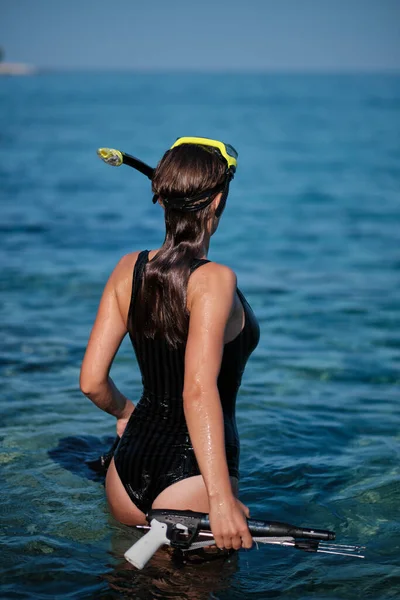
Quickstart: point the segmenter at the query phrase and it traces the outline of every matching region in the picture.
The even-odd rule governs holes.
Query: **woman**
[[[235,402],[246,361],[258,342],[259,328],[251,309],[236,286],[236,276],[229,267],[206,260],[210,239],[217,229],[235,169],[237,155],[232,147],[204,138],[180,138],[161,160],[152,177],[153,199],[165,209],[166,237],[159,250],[136,252],[124,256],[116,266],[106,285],[82,365],[80,388],[99,408],[117,417],[117,432],[121,439],[107,473],[106,492],[111,512],[116,519],[128,525],[145,524],[145,513],[151,508],[194,510],[209,513],[211,528],[218,548],[251,548],[252,540],[245,521],[249,510],[237,499],[238,479],[239,443],[235,419]],[[136,406],[119,391],[109,376],[111,365],[122,340],[129,333],[141,371],[144,388],[142,397]]]

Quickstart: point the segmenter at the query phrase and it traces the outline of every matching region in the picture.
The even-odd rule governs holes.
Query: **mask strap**
[[[225,185],[224,187],[222,196],[219,204],[215,212],[215,216],[218,218],[221,216],[224,210],[229,192],[230,181],[232,180],[234,176],[234,172],[230,169],[227,176]]]

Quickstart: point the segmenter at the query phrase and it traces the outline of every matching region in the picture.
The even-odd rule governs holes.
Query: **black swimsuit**
[[[185,343],[173,349],[163,340],[135,336],[134,332],[129,332],[142,375],[143,393],[128,423],[114,456],[116,469],[125,488],[134,504],[145,513],[150,509],[155,498],[166,488],[172,484],[200,473],[189,435],[184,414],[182,394],[184,381]],[[235,417],[236,397],[246,362],[259,341],[259,327],[253,312],[241,292],[237,290],[245,315],[245,326],[235,339],[225,345],[218,380],[218,387],[224,418],[226,456],[230,476],[239,478],[239,440]],[[144,251],[139,254],[134,270],[131,302],[129,312],[129,320],[134,309],[137,293],[141,283],[149,252]],[[192,265],[191,272],[210,261],[197,259]]]

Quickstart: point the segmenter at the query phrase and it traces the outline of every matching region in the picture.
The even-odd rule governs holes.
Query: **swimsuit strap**
[[[133,274],[131,298],[129,310],[129,315],[131,315],[133,310],[137,295],[142,281],[144,269],[148,261],[149,253],[148,249],[140,252],[136,261]]]
[[[207,259],[194,259],[192,262],[190,269],[190,273],[192,274],[195,270],[201,266],[210,262],[212,262]]]

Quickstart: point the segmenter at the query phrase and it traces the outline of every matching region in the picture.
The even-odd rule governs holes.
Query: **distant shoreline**
[[[3,75],[19,76],[32,75],[37,73],[37,69],[34,66],[22,63],[10,63],[2,62],[0,65],[0,76]]]
[[[199,76],[205,75],[217,77],[233,75],[248,76],[289,77],[349,77],[358,76],[367,77],[371,76],[400,77],[400,70],[390,69],[378,69],[374,70],[364,69],[283,69],[264,69],[260,68],[248,69],[233,68],[217,69],[205,69],[199,68],[189,69],[153,67],[149,68],[139,67],[110,67],[76,66],[70,67],[36,66],[23,63],[3,62],[0,65],[0,76],[18,76],[55,74],[60,75],[85,75],[89,74],[98,75],[120,74],[143,75],[152,77],[166,75],[177,75],[184,76],[188,75]]]

